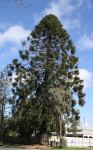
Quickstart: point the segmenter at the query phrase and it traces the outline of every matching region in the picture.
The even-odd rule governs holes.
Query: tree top
[[[38,24],[37,26],[36,24],[34,31],[33,30],[32,35],[34,35],[36,34],[34,33],[39,34],[42,32],[46,32],[49,31],[47,32],[51,34],[51,35],[55,34],[53,35],[58,35],[59,36],[63,34],[61,33],[65,32],[66,36],[67,34],[65,30],[64,30],[62,25],[57,16],[53,15],[54,14],[50,14],[48,15],[47,15],[44,17],[43,18]]]

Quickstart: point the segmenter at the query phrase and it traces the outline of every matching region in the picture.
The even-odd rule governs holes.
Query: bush
[[[60,148],[66,147],[67,145],[67,140],[63,137],[61,138],[60,139]]]

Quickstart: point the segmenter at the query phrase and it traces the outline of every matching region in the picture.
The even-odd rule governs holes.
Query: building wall
[[[83,135],[83,137],[87,136],[88,137],[93,137],[93,130],[87,129],[82,131]]]

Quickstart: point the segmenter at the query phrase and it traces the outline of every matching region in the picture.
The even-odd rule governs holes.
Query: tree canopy
[[[34,120],[30,120],[28,121],[33,124],[33,121],[37,121],[36,122],[31,130],[30,135],[35,131],[36,133],[49,132],[54,124],[57,130],[58,123],[59,117],[60,115],[63,119],[64,123],[71,122],[72,118],[79,119],[79,112],[76,108],[77,103],[81,106],[83,106],[85,102],[84,99],[85,95],[83,92],[83,82],[79,76],[79,68],[78,64],[79,60],[76,54],[76,50],[71,39],[69,35],[61,23],[56,16],[51,14],[46,16],[41,20],[39,24],[37,24],[26,41],[23,42],[23,49],[19,51],[20,59],[14,59],[8,68],[8,73],[11,78],[15,73],[15,80],[12,84],[13,100],[14,101],[13,106],[13,112],[15,113],[19,111],[21,118],[24,122],[22,127],[27,125],[27,121],[28,120],[24,121],[24,117],[28,118],[30,114],[30,119],[31,119],[31,114],[33,119]],[[21,111],[23,113],[26,109],[27,105],[31,108],[27,109],[29,115],[22,115]],[[74,95],[78,95],[76,100]]]

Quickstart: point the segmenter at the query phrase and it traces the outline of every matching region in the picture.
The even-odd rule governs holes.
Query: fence
[[[81,137],[83,138],[75,137],[65,137],[67,141],[67,146],[72,147],[93,147],[93,138],[85,138]],[[49,143],[54,142],[55,144],[55,142],[59,143],[60,142],[60,138],[56,136],[51,136],[49,140]]]
[[[71,137],[66,137],[67,141],[67,145],[73,147],[93,147],[93,138],[85,138]]]

